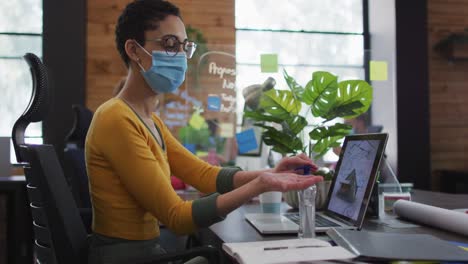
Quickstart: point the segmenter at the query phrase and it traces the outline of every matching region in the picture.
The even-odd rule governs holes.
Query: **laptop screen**
[[[347,136],[342,148],[339,161],[336,168],[335,177],[331,187],[327,206],[327,210],[336,213],[341,217],[352,222],[360,222],[363,218],[375,180],[377,171],[386,142],[387,134],[369,134],[367,135],[361,135]]]

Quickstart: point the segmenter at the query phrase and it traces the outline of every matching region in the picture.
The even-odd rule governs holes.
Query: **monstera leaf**
[[[303,130],[307,125],[307,120],[303,117],[299,115],[291,115],[284,119],[279,119],[257,109],[256,111],[244,111],[244,117],[258,121],[253,125],[264,128],[262,135],[263,141],[268,145],[273,146],[273,150],[284,155],[288,153],[294,153],[301,149],[302,145],[302,141],[296,135]],[[282,128],[281,131],[271,126],[265,125],[265,122],[272,122],[280,124]]]
[[[301,109],[302,105],[299,100],[295,99],[291,91],[283,90],[278,90],[272,89],[262,94],[260,101],[260,107],[266,112],[274,116],[279,118],[284,119],[288,118],[291,114],[293,115],[297,115]]]
[[[291,116],[287,119],[281,123],[283,131],[292,135],[296,135],[304,129],[307,125],[307,120],[303,117],[298,115],[296,116]]]
[[[283,74],[284,78],[294,97],[300,100],[302,100],[302,96],[304,92],[304,88],[296,82],[294,78],[289,75],[285,69],[283,72]]]
[[[363,80],[349,80],[338,83],[338,77],[328,72],[321,71],[312,73],[312,78],[305,87],[298,84],[294,78],[284,70],[283,74],[289,90],[270,89],[262,94],[259,108],[254,111],[244,110],[244,116],[256,121],[255,125],[264,128],[262,137],[265,144],[272,146],[272,150],[285,155],[305,151],[305,144],[298,135],[302,132],[307,125],[311,125],[316,128],[309,134],[311,139],[316,141],[312,151],[318,153],[318,157],[322,156],[332,147],[339,146],[339,140],[350,133],[351,126],[338,123],[332,126],[324,126],[327,122],[338,117],[351,118],[359,115],[367,111],[371,103],[372,97],[372,87]],[[308,124],[306,117],[299,114],[303,103],[310,108],[313,116],[323,118],[317,120],[318,124]],[[272,122],[280,125],[270,126]]]
[[[315,117],[319,117],[323,116],[330,111],[334,104],[338,87],[337,76],[327,72],[319,71],[321,72],[314,72],[313,75],[312,80],[309,81],[306,86],[301,100],[307,104],[311,105],[311,109],[312,113]]]
[[[271,115],[263,111],[265,110],[262,109],[257,109],[254,111],[244,110],[244,117],[252,119],[259,122],[270,122],[279,123],[279,124],[283,122],[283,119]]]
[[[327,152],[329,148],[334,147],[340,146],[339,140],[350,133],[352,126],[338,123],[334,125],[329,127],[319,127],[315,129],[309,133],[310,138],[317,141],[313,148],[313,151],[319,154],[315,157],[321,157]]]
[[[266,145],[272,146],[272,150],[279,153],[283,155],[290,153],[296,153],[303,150],[303,145],[301,140],[296,136],[280,131],[273,127],[265,125],[260,124],[256,124],[257,126],[265,128],[262,135],[263,140]]]
[[[367,111],[372,101],[372,87],[366,82],[362,80],[347,80],[339,83],[336,95],[335,101],[332,108],[325,114],[323,116],[325,119],[330,120],[336,118],[336,117],[351,118],[355,117]]]

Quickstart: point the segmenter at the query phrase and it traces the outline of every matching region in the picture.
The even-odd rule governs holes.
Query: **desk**
[[[0,194],[6,197],[6,214],[7,212],[6,224],[7,228],[6,233],[6,245],[7,251],[6,253],[7,263],[32,263],[32,251],[33,239],[32,222],[28,204],[25,176],[10,176],[8,177],[0,177]],[[5,258],[5,253],[1,258]]]
[[[244,205],[231,213],[227,217],[224,221],[212,225],[209,229],[201,230],[197,235],[202,244],[206,245],[210,244],[221,249],[222,242],[247,242],[267,240],[286,239],[296,237],[291,235],[275,235],[261,236],[244,218],[244,214],[249,213],[260,212],[260,206],[256,203],[253,203]],[[418,190],[414,190],[412,194],[413,201],[450,209],[461,208],[468,208],[468,195],[464,194],[452,194],[440,193]],[[442,239],[468,243],[468,237],[463,236],[441,230],[428,227],[403,228],[397,229],[384,226],[380,224],[374,219],[366,219],[364,223],[363,229],[372,231],[400,233],[424,233],[433,235]],[[281,210],[285,211],[291,208],[283,202]]]
[[[442,193],[418,190],[415,190],[412,194],[412,201],[448,209],[464,208],[468,208],[468,194],[454,194]],[[371,231],[385,232],[413,234],[430,234],[444,240],[459,241],[459,242],[468,243],[468,237],[460,235],[436,228],[425,226],[410,228],[401,228],[399,229],[391,228],[379,225],[376,221],[369,220],[365,220],[364,229]]]

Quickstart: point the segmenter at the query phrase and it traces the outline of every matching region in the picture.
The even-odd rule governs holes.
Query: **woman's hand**
[[[277,191],[284,192],[292,190],[302,190],[318,182],[323,180],[323,176],[315,176],[313,175],[305,176],[294,173],[286,172],[288,173],[277,173],[270,170],[256,172],[250,175],[254,177],[246,183],[241,185],[237,188],[227,193],[220,195],[217,200],[217,209],[218,215],[226,215],[254,197],[262,193],[272,191]],[[241,171],[235,174],[241,174],[246,172]],[[297,167],[297,162],[291,162]],[[305,162],[309,165],[310,165],[310,162]]]
[[[262,172],[257,179],[259,186],[261,192],[277,191],[284,192],[294,190],[301,190],[306,188],[323,180],[323,176],[304,176],[293,173],[282,173],[266,172]]]
[[[294,156],[290,157],[286,157],[280,160],[280,161],[274,169],[273,172],[279,173],[290,172],[295,172],[295,169],[305,166],[310,166],[310,170],[311,172],[315,172],[317,170],[318,166],[314,164],[312,160],[306,155],[306,154],[302,153],[301,154]]]

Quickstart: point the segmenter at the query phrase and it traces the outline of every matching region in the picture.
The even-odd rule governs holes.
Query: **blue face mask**
[[[149,70],[145,71],[143,67],[138,63],[141,69],[142,74],[147,83],[155,93],[173,93],[184,81],[187,68],[187,61],[186,54],[182,52],[174,56],[172,52],[168,54],[164,51],[153,51],[152,56],[152,65]],[[141,47],[147,54],[151,56],[148,51]]]

